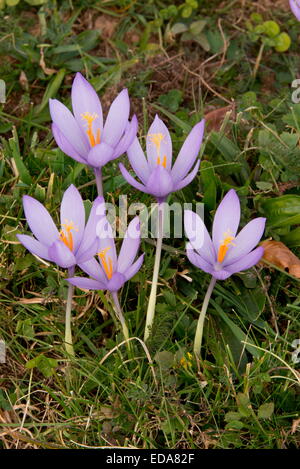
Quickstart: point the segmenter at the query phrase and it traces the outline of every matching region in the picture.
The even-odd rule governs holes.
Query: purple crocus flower
[[[146,140],[146,146],[147,160],[137,138],[135,138],[132,144],[127,150],[127,154],[132,167],[141,182],[136,181],[125,168],[123,164],[119,165],[123,176],[129,184],[141,191],[155,196],[158,202],[163,202],[170,193],[181,189],[190,183],[196,175],[201,161],[199,159],[190,173],[189,172],[194,164],[200,149],[203,137],[205,123],[204,119],[193,127],[182,146],[174,165],[172,167],[172,143],[169,131],[157,114],[148,132]]]
[[[256,218],[251,221],[236,235],[240,219],[240,204],[239,199],[235,191],[231,189],[222,200],[215,214],[212,230],[212,240],[201,218],[194,212],[187,210],[185,212],[184,221],[185,231],[190,243],[187,244],[187,255],[191,263],[208,273],[218,280],[223,280],[238,272],[248,269],[257,263],[263,255],[264,251],[263,247],[254,248],[260,240],[264,231],[266,218]]]
[[[290,7],[293,13],[297,19],[299,22],[300,20],[300,1],[298,0],[289,0]]]
[[[123,285],[127,281],[135,275],[139,270],[143,262],[144,253],[134,262],[140,243],[140,231],[139,218],[135,217],[130,223],[126,232],[119,255],[117,256],[115,244],[112,229],[105,216],[100,222],[97,228],[97,232],[99,237],[98,257],[98,261],[94,258],[86,262],[79,264],[79,267],[93,278],[75,277],[67,279],[71,284],[83,289],[98,290],[108,290],[111,292],[117,292]]]
[[[129,124],[128,120],[130,108],[130,104],[127,89],[123,89],[115,99],[111,105],[104,125],[101,103],[95,90],[81,74],[77,73],[73,82],[71,95],[72,101],[73,115],[69,109],[56,99],[49,99],[50,112],[53,122],[52,127],[52,131],[57,144],[64,153],[81,163],[87,164],[95,169],[103,167],[107,162],[116,158],[126,151],[128,147],[132,142],[137,132],[137,119],[135,115]]]
[[[80,194],[73,184],[65,192],[62,200],[60,214],[61,228],[60,232],[55,225],[51,216],[44,206],[37,200],[27,195],[23,196],[23,206],[27,222],[35,238],[27,235],[17,235],[20,242],[32,253],[48,261],[52,261],[61,267],[70,269],[74,268],[76,264],[87,261],[93,257],[97,251],[98,247],[98,239],[96,235],[96,230],[97,222],[104,216],[105,208],[103,197],[97,197],[93,204],[89,218],[85,226],[85,212],[83,202]]]

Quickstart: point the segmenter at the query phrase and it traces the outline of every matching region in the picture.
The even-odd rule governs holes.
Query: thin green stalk
[[[146,319],[146,323],[144,337],[144,341],[146,342],[150,335],[153,324],[154,317],[155,311],[157,290],[157,286],[160,264],[163,235],[164,209],[164,203],[160,203],[158,206],[158,215],[157,213],[158,221],[158,228],[156,248],[155,259],[153,273],[152,283],[147,312]]]
[[[125,340],[128,340],[129,338],[129,333],[121,307],[119,301],[118,297],[117,292],[111,292],[111,294],[115,308],[116,315],[119,320],[121,324],[122,329]]]
[[[65,321],[65,347],[67,354],[73,357],[75,356],[73,345],[71,327],[71,317],[72,301],[74,290],[74,286],[70,284],[69,283],[68,291],[66,308]],[[68,273],[69,277],[73,277],[75,269],[75,267],[72,267],[68,269]]]
[[[216,281],[217,280],[213,277],[212,277],[205,296],[202,307],[199,317],[194,341],[194,352],[197,358],[200,358],[201,354],[201,348],[203,332],[204,322],[206,313],[211,295],[215,285]]]
[[[98,196],[102,196],[103,198],[103,189],[102,176],[102,172],[101,168],[94,168],[94,172],[96,180],[96,184],[98,193]]]

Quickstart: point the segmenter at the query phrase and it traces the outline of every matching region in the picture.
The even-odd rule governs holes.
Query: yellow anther
[[[156,148],[158,156],[159,156],[161,143],[165,136],[163,134],[159,133],[155,133],[153,134],[149,134],[148,137],[151,143],[153,143]]]
[[[224,237],[220,244],[218,252],[218,257],[217,259],[219,263],[223,262],[230,245],[234,246],[234,243],[231,242],[235,239],[233,236],[230,235],[229,229],[228,231],[224,233]]]
[[[109,256],[108,255],[106,259],[106,254],[109,249],[112,249],[109,246],[97,253],[98,255],[102,266],[108,279],[110,279],[112,278],[113,270],[113,266],[111,257]]]
[[[90,144],[93,148],[95,145],[100,143],[100,128],[97,129],[96,138],[94,136],[92,128],[92,125],[94,121],[98,116],[96,113],[92,114],[88,113],[90,112],[86,112],[80,115],[85,120],[87,124],[87,128],[86,132],[89,138],[89,140]]]
[[[73,236],[71,232],[72,230],[75,231],[79,231],[77,230],[79,229],[74,226],[74,222],[72,221],[65,220],[65,222],[60,226],[64,227],[64,231],[63,228],[59,233],[60,239],[72,252],[74,247]]]
[[[166,155],[164,155],[163,160],[161,163],[161,158],[158,156],[156,161],[157,165],[161,165],[165,168],[166,168],[167,160]]]

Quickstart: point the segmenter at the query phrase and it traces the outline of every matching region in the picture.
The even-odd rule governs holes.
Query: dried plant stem
[[[147,312],[146,319],[146,323],[144,337],[144,341],[146,342],[150,335],[153,324],[154,317],[155,311],[157,290],[157,286],[160,264],[161,253],[163,236],[164,212],[164,203],[160,203],[158,206],[158,215],[157,213],[158,221],[158,227],[157,238],[155,259],[153,273],[152,283]]]
[[[194,341],[194,352],[197,358],[200,358],[201,354],[201,350],[203,331],[205,317],[209,302],[210,298],[216,282],[216,278],[212,277],[205,296],[202,307],[199,317]]]
[[[67,354],[73,357],[75,356],[73,345],[71,327],[71,317],[72,301],[74,289],[73,285],[69,284],[68,291],[66,308],[65,321],[65,347]],[[69,277],[73,277],[75,268],[73,267],[72,267],[68,269],[68,275]]]
[[[102,196],[103,198],[103,189],[102,176],[102,172],[101,168],[94,168],[94,172],[96,180],[96,184],[98,193],[98,196]]]

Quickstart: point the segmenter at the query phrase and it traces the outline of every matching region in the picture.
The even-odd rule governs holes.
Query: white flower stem
[[[215,285],[216,281],[217,280],[213,277],[212,277],[205,296],[202,307],[199,317],[194,341],[194,352],[197,358],[200,358],[201,354],[201,348],[203,332],[204,322],[206,313],[211,295]]]
[[[69,284],[67,298],[66,310],[65,319],[65,347],[67,354],[73,357],[75,356],[73,345],[71,327],[71,317],[72,301],[74,289],[73,285]],[[68,269],[68,276],[71,277],[74,275],[74,271],[75,269],[76,268],[72,267]]]
[[[157,240],[155,258],[153,273],[152,283],[147,312],[146,319],[146,323],[144,337],[144,341],[146,342],[150,335],[153,324],[154,317],[155,311],[157,290],[157,286],[160,264],[163,235],[164,215],[164,203],[159,203],[157,216],[158,218],[158,225]]]
[[[119,320],[121,324],[122,329],[125,340],[128,340],[129,338],[129,333],[121,307],[119,301],[117,292],[111,292],[111,294],[113,302],[115,309],[116,315]],[[129,343],[128,341],[128,345],[129,347]]]
[[[96,184],[98,193],[98,196],[102,196],[103,198],[103,191],[102,174],[102,169],[100,168],[94,168],[94,172],[96,180]]]

